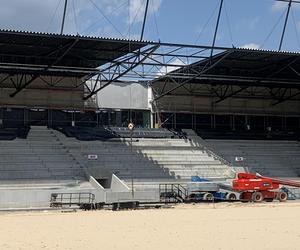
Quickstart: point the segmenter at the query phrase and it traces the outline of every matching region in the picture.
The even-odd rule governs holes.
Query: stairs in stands
[[[50,198],[52,193],[63,193],[94,192],[94,189],[86,179],[82,167],[64,145],[60,142],[51,129],[44,127],[32,127],[26,139],[18,139],[6,141],[0,140],[0,209],[49,207]]]
[[[192,176],[197,175],[202,178],[223,180],[228,178],[232,178],[232,169],[227,165],[222,162],[216,157],[197,145],[193,144],[190,140],[165,138],[135,138],[131,143],[130,139],[116,139],[92,141],[80,141],[70,137],[67,137],[58,131],[53,131],[59,139],[73,155],[81,156],[81,160],[77,159],[84,166],[90,171],[103,170],[108,170],[114,173],[121,179],[125,181],[130,187],[133,180],[134,189],[144,190],[145,189],[157,189],[159,183],[174,183],[183,184],[190,181]],[[97,156],[97,159],[88,159],[89,155]]]
[[[230,173],[230,168],[214,156],[210,154],[202,148],[195,145],[189,140],[181,139],[140,139],[139,141],[133,142],[133,148],[135,150],[166,170],[176,179],[190,180],[192,176],[196,175],[202,178],[215,179],[225,179],[229,177]]]
[[[28,135],[27,139],[17,139],[9,141],[0,141],[0,180],[28,180],[32,179],[43,180],[61,180],[74,179],[72,180],[80,179],[84,176],[82,170],[78,164],[68,152],[66,148],[60,143],[52,132],[52,130],[50,130],[45,127],[32,127]]]

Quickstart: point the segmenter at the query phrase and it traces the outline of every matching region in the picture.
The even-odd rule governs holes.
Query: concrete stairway
[[[81,192],[93,192],[94,190],[90,183],[86,180],[84,172],[80,165],[62,144],[53,133],[53,130],[50,130],[45,127],[32,127],[28,135],[28,139],[17,139],[10,141],[0,141],[0,209],[23,208],[49,207],[49,201],[51,193],[64,192],[76,193]]]
[[[172,182],[183,183],[189,182],[192,176],[197,175],[203,178],[216,179],[226,179],[232,177],[232,169],[201,148],[193,144],[191,141],[182,139],[134,139],[131,146],[130,139],[112,139],[105,141],[79,141],[73,138],[68,138],[56,130],[53,132],[72,154],[78,157],[81,156],[81,160],[77,159],[91,171],[98,169],[105,169],[114,173],[121,179],[126,181],[129,187],[133,179],[135,189],[139,188],[143,189],[147,186],[159,185],[158,183]],[[89,160],[88,155],[97,155],[98,160]]]
[[[80,166],[67,150],[58,140],[52,132],[53,131],[43,127],[33,127],[30,131],[27,139],[18,139],[10,141],[0,141],[0,180],[26,180],[30,179],[45,180],[67,180],[71,179],[75,180],[79,180],[83,178],[84,174]]]

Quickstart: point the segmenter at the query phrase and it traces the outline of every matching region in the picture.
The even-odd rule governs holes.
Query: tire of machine
[[[228,193],[227,195],[226,193],[226,200],[233,201],[237,200],[237,198],[236,194],[232,193]]]
[[[213,201],[214,198],[212,194],[210,193],[205,193],[203,196],[203,200],[208,201]]]
[[[250,202],[250,199],[246,199],[245,195],[246,197],[246,193],[244,192],[243,191],[240,195],[240,201],[244,203]]]
[[[252,195],[252,201],[257,202],[262,202],[264,198],[262,193],[260,192],[254,192]]]
[[[288,198],[288,194],[285,192],[278,192],[277,197],[277,199],[281,202],[285,202],[287,199]]]

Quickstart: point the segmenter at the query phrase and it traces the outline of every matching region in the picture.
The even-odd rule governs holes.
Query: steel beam
[[[247,86],[243,86],[245,87],[240,87],[240,89],[232,92],[230,94],[222,96],[223,97],[219,98],[220,99],[214,102],[216,104],[224,101],[229,98],[234,96],[239,93],[247,89],[248,88],[250,87]]]
[[[64,30],[65,20],[66,15],[67,7],[68,0],[65,0],[64,8],[62,21],[61,28],[61,33],[60,34],[62,35]]]
[[[292,3],[292,0],[289,0],[288,8],[287,11],[284,25],[281,38],[279,47],[279,51],[281,51],[282,46],[285,34],[287,24],[289,16]]]
[[[298,92],[296,93],[291,95],[287,97],[277,101],[278,102],[273,103],[272,105],[271,103],[271,106],[275,106],[282,103],[292,99],[293,98],[300,95],[300,92]]]
[[[142,59],[138,60],[138,59],[140,56],[141,55],[136,55],[134,60],[135,64],[132,65],[122,72],[119,71],[122,65],[121,63],[115,67],[113,75],[109,81],[107,82],[102,86],[97,89],[96,89],[89,94],[83,98],[83,100],[87,100],[88,99],[99,92],[100,91],[108,86],[113,82],[117,80],[131,71],[136,67],[145,61],[153,52],[157,50],[159,46],[158,47],[157,45],[150,48],[143,52],[141,53],[146,53]],[[118,71],[118,74],[115,73]],[[124,63],[126,64],[125,61]]]
[[[149,0],[147,0],[146,5],[144,16],[142,28],[140,40],[141,42],[143,39],[145,26],[147,17],[148,8],[149,4]]]
[[[225,52],[223,56],[216,62],[206,68],[205,66],[204,69],[196,75],[186,80],[182,83],[168,91],[153,99],[154,102],[163,97],[169,94],[179,88],[190,82],[198,77],[199,77],[216,66],[217,65],[230,55],[233,52],[227,51],[229,52]]]
[[[45,73],[46,72],[52,67],[65,57],[68,53],[76,44],[79,40],[77,37],[76,40],[73,41],[62,55],[60,56],[52,63],[45,68],[44,68],[43,72]],[[16,95],[29,85],[41,75],[42,74],[39,74],[32,76],[32,78],[14,91],[14,92],[10,94],[10,97],[14,97]]]
[[[211,52],[210,56],[212,59],[214,49],[217,36],[219,25],[220,20],[222,11],[223,3],[224,0],[221,0],[218,14],[217,21],[216,25],[213,39]]]

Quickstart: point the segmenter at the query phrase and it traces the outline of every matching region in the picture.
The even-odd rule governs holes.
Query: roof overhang
[[[181,83],[211,85],[227,85],[267,87],[272,88],[276,87],[285,88],[295,88],[300,89],[300,53],[294,52],[284,52],[246,49],[236,48],[232,48],[225,51],[214,56],[180,68],[167,74],[155,80],[152,84],[155,88],[165,87],[169,83],[173,85],[177,83]]]
[[[117,39],[113,39],[98,37],[91,37],[75,35],[64,35],[41,33],[17,31],[5,30],[0,30],[0,73],[17,74],[33,74],[59,76],[82,77],[96,72],[98,67],[112,61],[129,53],[142,48],[150,42],[133,40]]]

